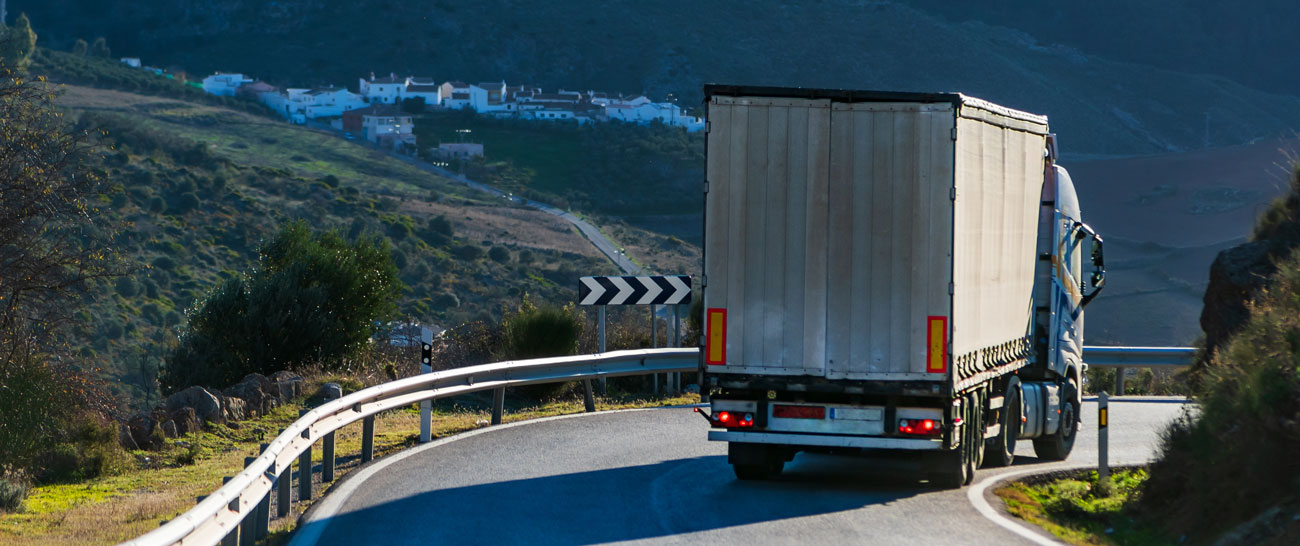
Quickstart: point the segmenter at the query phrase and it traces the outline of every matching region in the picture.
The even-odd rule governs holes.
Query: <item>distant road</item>
[[[520,203],[568,221],[603,254],[615,264],[624,275],[636,275],[642,273],[642,269],[620,251],[620,247],[598,230],[595,226],[571,213],[544,203],[520,198],[494,187],[468,179],[463,175],[433,165],[419,159],[394,153],[377,147],[370,147],[388,152],[390,156],[426,171],[461,182],[474,189],[502,199]],[[336,134],[341,133],[328,125],[312,121],[309,126]],[[370,145],[365,142],[357,142],[363,145]]]
[[[355,490],[348,496],[321,500],[322,513],[335,504],[333,515],[312,513],[305,519],[293,546],[308,546],[314,534],[321,545],[390,544],[586,544],[621,542],[665,544],[700,543],[750,546],[758,544],[983,544],[1001,546],[1031,542],[982,516],[968,498],[968,490],[938,490],[918,481],[923,477],[904,460],[888,464],[854,458],[799,454],[779,479],[768,482],[738,482],[726,461],[726,444],[705,441],[707,423],[689,409],[655,410],[594,414],[492,429],[448,443],[416,449],[385,464],[381,459],[368,479],[362,469],[356,483],[342,482],[339,491]],[[1111,401],[1110,447],[1113,464],[1146,462],[1156,455],[1159,433],[1187,404],[1179,398],[1128,398]],[[1084,422],[1072,457],[1064,463],[1043,463],[1033,457],[1031,441],[1020,441],[1014,467],[979,470],[975,483],[1007,472],[1047,470],[1097,462],[1096,403],[1090,400],[1083,407]],[[301,532],[314,524],[317,532]]]

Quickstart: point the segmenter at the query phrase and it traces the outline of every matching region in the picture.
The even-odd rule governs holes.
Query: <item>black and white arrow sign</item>
[[[579,293],[579,304],[584,305],[638,305],[663,304],[670,305],[691,303],[691,277],[686,275],[671,275],[669,276],[597,276],[580,278]]]

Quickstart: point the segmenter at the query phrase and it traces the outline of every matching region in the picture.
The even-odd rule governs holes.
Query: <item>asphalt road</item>
[[[769,482],[737,482],[726,460],[725,444],[705,441],[707,423],[689,409],[663,409],[590,415],[498,428],[448,443],[418,449],[369,473],[362,471],[338,488],[337,498],[326,497],[320,514],[309,514],[306,525],[315,525],[322,545],[389,544],[589,544],[623,542],[650,543],[767,544],[1022,544],[1028,541],[979,514],[963,490],[939,490],[929,486],[909,459],[887,461],[799,454],[779,479]],[[1113,399],[1110,420],[1111,463],[1142,463],[1154,457],[1159,431],[1185,408],[1182,399]],[[1031,442],[1021,441],[1013,468],[980,469],[975,482],[1000,473],[1096,463],[1096,403],[1085,401],[1083,427],[1072,457],[1064,463],[1044,463],[1033,458]],[[317,533],[301,532],[294,545]]]

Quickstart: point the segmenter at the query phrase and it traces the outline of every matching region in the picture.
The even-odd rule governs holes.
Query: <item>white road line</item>
[[[989,504],[985,496],[985,492],[992,487],[1002,482],[1029,475],[1090,468],[1090,465],[1055,467],[1048,469],[1036,468],[998,474],[985,478],[977,484],[968,487],[966,491],[968,500],[971,504],[982,516],[1009,531],[1036,544],[1048,546],[1055,546],[1065,543],[1053,538],[1049,538],[1035,531],[1038,527],[1030,527],[1006,516]]]

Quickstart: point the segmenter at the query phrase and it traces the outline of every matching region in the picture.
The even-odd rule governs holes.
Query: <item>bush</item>
[[[573,304],[563,308],[551,306],[536,306],[526,294],[518,308],[503,319],[500,360],[512,360],[562,356],[576,354],[583,330],[584,320]],[[522,395],[541,400],[551,399],[566,392],[572,387],[572,383],[553,383],[518,388]]]
[[[507,263],[510,258],[510,253],[508,249],[500,246],[493,246],[488,252],[488,257],[492,260],[499,263]]]
[[[481,247],[473,244],[463,244],[455,247],[452,251],[452,255],[463,261],[476,261],[482,258],[484,254],[484,252]]]
[[[1151,467],[1151,477],[1141,503],[1147,510],[1169,522],[1172,529],[1188,534],[1192,542],[1205,542],[1231,526],[1249,520],[1270,509],[1293,501],[1300,486],[1300,472],[1295,472],[1295,455],[1300,449],[1300,298],[1300,251],[1278,263],[1278,272],[1249,308],[1250,319],[1214,356],[1196,398],[1198,410],[1172,425],[1163,437],[1161,458]]]
[[[28,494],[29,488],[27,484],[22,480],[14,476],[0,476],[0,513],[14,513],[22,511],[22,503]]]
[[[166,393],[194,385],[228,385],[253,372],[266,374],[316,361],[333,370],[371,338],[375,323],[395,316],[402,285],[386,239],[371,236],[349,244],[335,231],[314,235],[303,221],[288,225],[260,249],[258,264],[245,276],[227,280],[204,299],[188,316],[188,325],[178,345],[170,352],[160,380]]]

